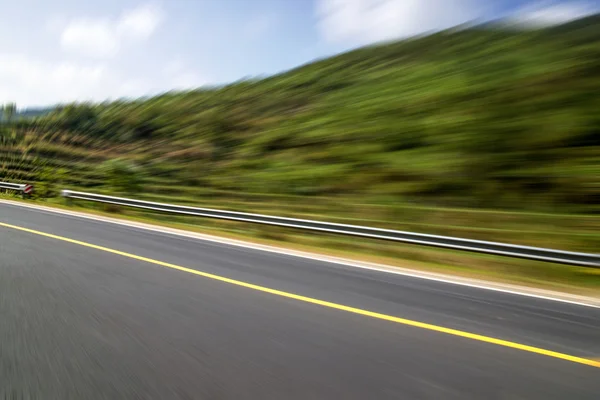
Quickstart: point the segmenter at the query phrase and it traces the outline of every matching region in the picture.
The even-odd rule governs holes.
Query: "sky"
[[[0,103],[15,102],[20,109],[76,101],[101,101],[126,97],[131,98],[161,93],[169,90],[188,89],[231,82],[244,78],[271,75],[327,56],[372,43],[415,36],[467,23],[504,18],[526,27],[548,26],[579,18],[600,11],[598,0],[84,0],[0,0]]]

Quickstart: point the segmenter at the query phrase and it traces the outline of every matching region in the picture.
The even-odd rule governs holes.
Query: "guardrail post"
[[[68,195],[68,191],[66,190],[61,190],[61,195],[64,199],[67,206],[72,206],[73,204],[73,199],[69,196]]]

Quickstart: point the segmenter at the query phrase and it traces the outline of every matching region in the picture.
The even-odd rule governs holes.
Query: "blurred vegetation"
[[[600,249],[600,95],[600,16],[593,16],[556,27],[526,31],[491,25],[448,31],[421,38],[367,47],[315,62],[269,78],[241,81],[222,87],[168,93],[152,98],[96,104],[67,104],[37,118],[13,118],[14,109],[5,110],[5,121],[0,127],[0,180],[56,183],[59,175],[63,186],[102,192],[135,194],[137,198],[318,218],[435,233],[590,251]],[[57,192],[50,187],[48,197]]]
[[[140,183],[141,178],[139,170],[136,165],[127,160],[121,159],[112,159],[102,163],[99,170],[104,174],[105,181],[109,188],[118,193],[134,194],[140,190]]]

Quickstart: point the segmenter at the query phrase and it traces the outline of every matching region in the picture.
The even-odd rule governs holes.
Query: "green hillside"
[[[423,38],[363,48],[306,65],[266,79],[242,81],[224,87],[166,94],[148,99],[97,104],[65,105],[38,119],[7,122],[0,129],[0,180],[58,183],[86,190],[121,192],[134,191],[141,197],[292,215],[326,216],[341,219],[373,220],[373,224],[430,232],[515,241],[516,233],[527,229],[547,233],[547,222],[579,232],[590,232],[599,227],[597,216],[579,220],[573,214],[597,214],[600,210],[600,21],[599,15],[558,27],[527,31],[489,26],[440,33]],[[586,237],[585,243],[566,243],[566,247],[582,249],[599,243],[597,236]],[[533,244],[547,244],[551,239],[541,237],[516,239]],[[492,209],[514,212],[527,211],[529,216],[491,211],[477,213],[474,209]],[[41,184],[37,196],[53,195],[51,186]],[[550,218],[549,213],[569,216]],[[117,176],[130,177],[123,183]],[[513,232],[503,236],[502,228]]]

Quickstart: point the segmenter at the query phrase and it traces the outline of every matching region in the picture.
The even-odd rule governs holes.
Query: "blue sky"
[[[555,24],[597,12],[596,0],[294,0],[31,0],[9,1],[1,0],[2,20],[0,27],[0,103],[15,101],[19,107],[47,105],[61,102],[105,99],[153,94],[172,89],[181,89],[228,82],[249,76],[268,75],[332,54],[378,41],[407,37],[446,28],[473,20],[487,20],[502,17],[530,26]]]

